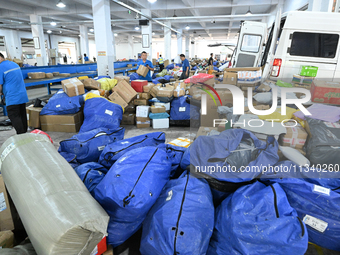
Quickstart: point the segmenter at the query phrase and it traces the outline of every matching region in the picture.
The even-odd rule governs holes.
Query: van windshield
[[[262,36],[258,35],[254,35],[244,34],[243,37],[241,47],[241,51],[248,52],[256,53],[259,52],[260,45]]]
[[[290,51],[290,55],[295,56],[317,57],[322,58],[335,58],[338,43],[339,39],[339,34],[312,33],[300,32],[294,32],[293,34]]]

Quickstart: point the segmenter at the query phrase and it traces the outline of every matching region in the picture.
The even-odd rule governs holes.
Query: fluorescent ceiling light
[[[137,26],[135,28],[135,30],[139,31],[137,30],[141,29]]]
[[[158,0],[148,0],[148,2],[153,3],[154,3]]]
[[[49,34],[53,32],[51,30],[47,30],[47,34],[48,32]]]
[[[189,30],[190,28],[190,26],[188,24],[185,28],[187,29],[185,30]]]
[[[78,36],[81,37],[80,33]]]
[[[155,32],[152,32],[152,35],[155,35]]]
[[[50,23],[51,26],[56,26],[57,24],[57,23],[53,21],[53,22]]]
[[[60,31],[60,34],[62,34],[62,31]]]
[[[88,30],[93,33],[94,31],[94,29],[92,28]]]
[[[116,33],[114,33],[115,38],[117,36],[119,35]]]
[[[60,8],[64,8],[67,6],[61,1],[63,0],[59,0],[59,2],[55,5]]]

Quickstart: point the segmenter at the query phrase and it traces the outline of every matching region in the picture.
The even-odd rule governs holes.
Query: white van
[[[279,12],[269,33],[267,42],[263,52],[257,53],[261,60],[260,62],[254,64],[253,66],[263,66],[263,77],[265,78],[278,79],[290,82],[294,74],[299,74],[301,66],[314,66],[318,67],[317,78],[326,79],[332,81],[340,81],[340,62],[339,64],[340,50],[339,38],[340,32],[340,13],[319,12],[297,11],[285,13],[282,18]],[[238,46],[245,35],[241,26],[240,36]],[[233,63],[236,67],[238,60],[236,59]],[[266,32],[262,35],[266,38]]]

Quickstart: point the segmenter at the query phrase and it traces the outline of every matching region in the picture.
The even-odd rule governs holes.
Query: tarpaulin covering
[[[171,163],[165,151],[156,147],[149,146],[132,150],[123,155],[112,167],[101,182],[97,186],[94,191],[94,196],[107,212],[110,217],[108,229],[109,234],[107,239],[108,243],[116,247],[124,242],[139,229],[148,212],[157,199],[169,178],[171,167]]]
[[[80,129],[79,133],[85,132],[101,127],[110,129],[114,130],[119,127],[122,119],[123,110],[121,106],[110,101],[102,97],[93,97],[97,96],[89,92],[86,96],[84,111],[84,121]],[[93,96],[92,98],[89,99],[87,98]]]
[[[200,115],[199,108],[186,102],[186,99],[192,96],[182,96],[180,97],[175,98],[171,101],[170,116],[170,120],[198,120]]]
[[[77,157],[77,161],[81,163],[92,162],[97,162],[101,153],[104,149],[107,144],[115,142],[123,139],[125,130],[123,127],[120,127],[114,130],[103,128],[98,128],[82,133],[80,133],[60,142],[59,152],[67,152],[75,154]]]
[[[74,169],[76,170],[75,171],[90,193],[93,194],[93,191],[95,188],[100,182],[104,177],[108,170],[106,168],[99,164],[95,162],[89,162],[84,164],[83,164]]]
[[[108,144],[102,152],[99,158],[98,162],[102,165],[109,169],[110,169],[113,164],[122,156],[126,153],[134,149],[142,147],[151,146],[156,146],[160,144],[165,142],[165,132],[154,132],[146,134],[125,139],[111,144]]]
[[[22,134],[9,138],[2,146],[0,150],[1,158],[1,173],[8,190],[22,221],[29,238],[33,245],[38,255],[49,255],[72,254],[86,255],[90,254],[106,233],[109,217],[103,209],[90,194],[73,169],[58,152],[46,136],[35,134]],[[20,158],[20,164],[17,163]]]
[[[164,187],[161,194],[147,216],[143,224],[143,231],[140,250],[143,255],[174,254],[188,255],[199,254],[206,254],[210,239],[214,226],[214,207],[212,202],[212,198],[209,186],[205,180],[194,178],[183,174],[180,178],[169,181]]]
[[[80,111],[81,105],[81,101],[82,103],[83,99],[82,95],[80,96],[69,97],[65,92],[61,89],[49,99],[48,103],[44,106],[40,113],[40,115],[59,115],[70,114],[74,114]]]
[[[302,179],[294,178],[288,179],[287,177],[282,179],[267,179],[271,182],[275,182],[279,183],[285,192],[290,204],[297,212],[299,216],[306,224],[308,232],[309,241],[320,246],[328,249],[340,251],[340,213],[339,215],[340,207],[340,194],[322,186],[310,183]]]
[[[290,206],[285,193],[282,189],[279,184],[275,184],[267,186],[259,182],[239,188],[236,192],[226,198],[216,210],[216,218],[215,227],[207,254],[209,255],[216,254],[224,255],[227,254],[245,254],[249,255],[268,254],[284,255],[291,254],[304,254],[308,246],[308,236],[306,228],[301,219],[299,219],[296,211]]]

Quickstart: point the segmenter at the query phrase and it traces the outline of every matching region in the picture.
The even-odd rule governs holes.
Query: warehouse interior
[[[0,3],[0,255],[155,255],[196,254],[219,255],[231,254],[250,255],[255,254],[340,255],[340,60],[340,0],[330,0],[186,0],[9,0]]]

